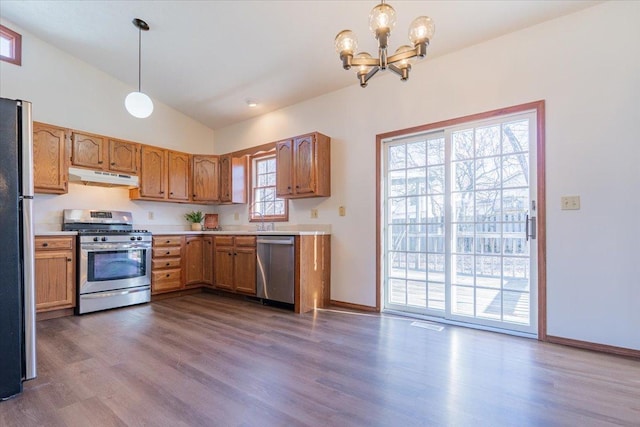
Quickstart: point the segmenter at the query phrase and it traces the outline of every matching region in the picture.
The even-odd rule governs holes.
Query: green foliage
[[[193,211],[186,214],[185,213],[185,218],[188,222],[195,223],[200,223],[202,222],[204,218],[204,214],[200,211]]]

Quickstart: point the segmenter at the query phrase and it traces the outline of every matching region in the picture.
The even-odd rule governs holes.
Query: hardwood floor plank
[[[448,326],[439,331],[411,326],[413,319],[382,315],[323,310],[301,315],[239,299],[202,293],[122,309],[38,322],[39,378],[26,383],[24,394],[0,404],[0,426],[337,426],[640,426],[640,361],[488,332]]]

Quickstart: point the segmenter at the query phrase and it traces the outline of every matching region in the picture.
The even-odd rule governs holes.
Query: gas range
[[[81,210],[68,210],[63,211],[63,231],[78,231],[77,245],[78,255],[77,267],[78,291],[76,313],[81,314],[124,306],[149,302],[150,298],[152,233],[147,230],[133,229],[132,213],[123,211]]]

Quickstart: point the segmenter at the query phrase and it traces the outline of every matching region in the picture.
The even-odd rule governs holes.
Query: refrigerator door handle
[[[23,247],[24,301],[25,341],[25,380],[33,379],[37,376],[36,361],[36,327],[35,304],[35,264],[33,206],[34,185],[33,180],[33,131],[31,109],[31,102],[21,101],[22,113],[22,183]]]

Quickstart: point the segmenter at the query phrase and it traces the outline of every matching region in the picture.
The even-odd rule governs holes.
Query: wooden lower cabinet
[[[203,278],[202,283],[209,286],[213,286],[214,282],[214,238],[211,236],[204,236],[203,239]]]
[[[256,295],[256,236],[216,236],[214,254],[215,277],[214,286],[218,289],[252,295]]]
[[[75,237],[60,236],[44,237],[35,237],[35,276],[36,298],[36,311],[41,312],[76,307],[75,259]]]
[[[185,276],[185,286],[201,285],[203,282],[203,259],[204,241],[202,236],[188,236],[184,239],[186,243],[185,248],[185,262],[184,266]]]
[[[182,255],[185,237],[176,235],[159,235],[153,236],[152,259],[152,279],[151,283],[152,295],[179,290],[184,288],[182,269]]]

